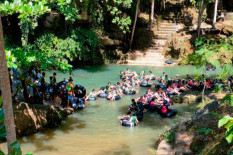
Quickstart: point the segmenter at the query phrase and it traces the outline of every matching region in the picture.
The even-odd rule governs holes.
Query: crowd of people
[[[49,77],[49,81],[47,83],[46,78],[46,74],[45,72],[41,72],[41,70],[37,70],[32,68],[23,76],[19,76],[17,71],[13,71],[13,73],[11,69],[8,70],[9,74],[11,89],[14,95],[15,96],[19,95],[22,92],[24,100],[29,103],[32,104],[42,104],[48,101],[52,104],[57,104],[64,107],[70,107],[70,101],[75,97],[75,93],[72,76],[67,81],[66,77],[62,82],[57,83],[56,72],[54,72],[52,76]]]
[[[86,94],[85,100],[88,101],[92,101],[97,99],[98,97],[103,98],[107,98],[107,99],[112,101],[114,100],[118,100],[120,99],[122,95],[132,95],[136,93],[137,92],[133,87],[132,88],[133,84],[130,80],[123,80],[119,82],[116,82],[118,83],[112,85],[111,82],[108,82],[107,86],[103,87],[101,87],[97,92],[94,88],[87,96]]]
[[[199,90],[208,89],[213,89],[217,87],[223,88],[227,86],[232,90],[233,88],[233,78],[231,75],[228,79],[227,83],[225,83],[220,79],[214,79],[206,78],[204,74],[202,74],[201,78],[195,81],[188,73],[185,78],[180,78],[178,74],[174,78],[168,76],[165,72],[160,76],[155,76],[150,70],[147,75],[145,71],[143,71],[140,73],[133,71],[132,73],[128,67],[125,71],[121,71],[120,74],[121,81],[114,84],[108,83],[105,87],[101,87],[97,92],[94,88],[87,96],[85,92],[81,98],[86,101],[95,100],[99,97],[103,98],[107,98],[109,100],[116,100],[120,99],[122,95],[134,95],[137,91],[134,86],[138,85],[142,86],[146,86],[149,88],[144,95],[132,100],[132,103],[129,107],[127,111],[127,115],[119,116],[119,118],[122,122],[126,121],[136,125],[143,118],[144,112],[148,110],[157,111],[161,114],[167,113],[173,110],[171,107],[172,103],[170,96],[173,95],[179,95],[183,92],[187,91],[191,89]],[[22,92],[24,98],[28,103],[35,104],[42,104],[46,101],[50,101],[51,105],[56,103],[64,107],[70,107],[74,101],[77,101],[79,90],[76,90],[71,77],[62,81],[57,83],[56,73],[49,77],[49,81],[46,83],[46,76],[45,72],[31,68],[23,77],[21,74],[20,78],[16,69],[9,69],[9,75],[12,91],[16,96]],[[155,91],[149,87],[155,85]]]
[[[228,86],[232,91],[233,85],[233,77],[229,77],[226,85],[221,79],[217,79],[211,80],[210,78],[206,78],[203,73],[200,80],[194,81],[192,77],[188,73],[184,79],[181,79],[177,74],[175,78],[171,77],[171,79],[164,71],[161,76],[157,77],[150,71],[148,75],[145,74],[145,70],[140,73],[132,72],[128,69],[126,71],[122,71],[120,75],[121,78],[132,82],[136,81],[137,86],[142,84],[140,83],[145,83],[151,86],[155,85],[156,90],[152,91],[150,88],[146,91],[145,95],[141,96],[135,100],[136,99],[132,99],[132,103],[129,107],[126,115],[121,116],[117,117],[123,122],[130,122],[127,124],[131,124],[137,125],[139,121],[141,121],[143,117],[143,113],[148,110],[156,111],[163,117],[170,117],[176,114],[176,110],[172,109],[171,106],[173,103],[170,97],[174,95],[180,95],[181,93],[192,89],[193,90],[213,89],[219,87],[224,88],[222,87]],[[136,120],[131,118],[136,116]]]

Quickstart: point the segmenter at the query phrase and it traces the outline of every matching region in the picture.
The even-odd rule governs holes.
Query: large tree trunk
[[[202,0],[202,4],[200,9],[199,10],[198,21],[197,34],[199,39],[201,27],[201,18],[203,15],[205,8],[206,4],[205,6],[204,0]]]
[[[1,14],[0,16],[0,84],[2,92],[3,105],[4,111],[4,121],[6,128],[6,134],[8,149],[8,154],[11,154],[11,149],[10,145],[16,141],[15,123],[14,120],[12,104],[11,91],[10,87],[10,83],[8,73],[7,63],[6,60],[4,43],[3,34],[2,23],[1,18]]]
[[[130,46],[129,46],[131,50],[134,34],[136,25],[139,9],[140,1],[141,0],[137,0],[136,12],[135,13],[134,25],[133,25],[131,37],[130,42]]]
[[[215,6],[214,13],[213,24],[213,28],[215,28],[216,21],[217,15],[218,1],[219,0],[215,0]]]
[[[150,29],[151,31],[153,27],[154,17],[154,0],[152,0],[151,5],[151,9],[150,22]]]

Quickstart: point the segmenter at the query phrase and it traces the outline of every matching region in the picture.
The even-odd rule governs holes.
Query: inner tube
[[[49,89],[46,89],[45,94],[45,99],[46,101],[50,101],[50,96]]]
[[[87,101],[92,101],[96,100],[96,97],[92,97],[92,98],[89,97]]]
[[[120,100],[121,99],[120,95],[119,95],[115,97],[115,100]]]
[[[115,95],[115,100],[120,100],[121,99],[120,95],[116,96]],[[106,99],[111,100],[109,98]]]
[[[130,121],[121,121],[121,125],[124,126],[132,127],[136,126],[136,123],[134,123]]]
[[[138,121],[142,121],[144,113],[142,112],[144,111],[140,111],[136,114]]]
[[[79,98],[83,98],[86,94],[86,89],[81,85],[75,85],[74,89],[75,95],[75,96]]]
[[[215,71],[216,69],[217,68],[213,66],[212,65],[210,69],[207,65],[206,67],[206,71]]]
[[[158,111],[160,109],[155,105],[151,105],[150,103],[149,108],[149,110],[154,111]]]
[[[152,77],[151,80],[155,80],[155,77]]]
[[[134,91],[130,90],[131,91],[124,91],[122,92],[126,95],[132,95],[136,94],[136,93],[135,89]]]
[[[140,86],[143,87],[151,87],[151,85],[147,83],[141,83]]]
[[[101,98],[105,98],[109,95],[106,93],[102,93],[97,96]]]
[[[172,60],[166,60],[165,63],[169,64],[173,64],[175,62]]]
[[[84,99],[79,98],[75,98],[71,100],[72,103],[71,104],[74,109],[79,109],[80,110],[85,108],[85,104]]]
[[[175,110],[173,110],[165,114],[161,113],[160,114],[161,116],[166,118],[167,117],[171,117],[176,115],[177,113],[177,111]]]

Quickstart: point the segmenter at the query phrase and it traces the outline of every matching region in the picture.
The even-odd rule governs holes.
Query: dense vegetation
[[[133,40],[133,33],[135,28],[136,22],[133,24],[134,19],[137,19],[138,13],[138,9],[148,14],[152,11],[150,9],[151,1],[115,0],[104,0],[100,1],[92,0],[49,0],[4,0],[0,2],[0,11],[3,21],[4,34],[8,67],[11,68],[13,67],[26,72],[31,67],[44,70],[57,69],[55,70],[71,71],[73,66],[103,64],[104,58],[101,52],[101,48],[106,48],[101,45],[99,37],[95,31],[100,31],[111,38],[121,40],[125,49],[129,49]],[[232,32],[224,38],[215,38],[209,39],[207,35],[200,37],[201,33],[200,29],[201,23],[205,20],[204,15],[204,11],[212,1],[210,0],[190,0],[190,5],[197,9],[198,15],[197,29],[199,33],[194,37],[193,48],[195,52],[186,54],[185,57],[188,63],[201,67],[205,66],[210,64],[214,66],[221,67],[224,71],[220,78],[224,78],[228,75],[232,73],[233,45],[233,39]],[[233,138],[232,129],[233,131],[232,117],[228,116],[222,116],[219,122],[219,127],[226,127],[226,139],[230,144]],[[155,11],[158,16],[165,8],[165,0],[155,0]],[[2,125],[0,128],[0,137],[5,137],[5,128],[3,124],[3,108],[0,111],[0,121]],[[168,142],[173,141],[174,137],[174,133],[166,133],[165,136]],[[232,106],[232,95],[228,94],[224,100]],[[198,131],[208,134],[212,131],[207,129]],[[213,21],[213,28],[215,27],[216,17]],[[16,142],[13,147],[18,148],[18,144]],[[143,26],[149,27],[149,22]],[[179,45],[179,49],[184,48]],[[178,57],[181,53],[177,53]]]

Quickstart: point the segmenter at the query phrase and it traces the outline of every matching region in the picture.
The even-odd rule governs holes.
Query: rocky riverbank
[[[36,132],[44,130],[48,128],[52,128],[56,127],[61,124],[62,121],[69,115],[73,113],[73,109],[64,109],[58,106],[48,105],[44,105],[34,104],[34,105],[21,102],[21,103],[13,105],[14,110],[14,114],[16,129],[16,133],[18,137],[36,133]]]
[[[172,127],[167,131],[163,134],[157,142],[157,155],[161,155],[188,154],[202,154],[200,153],[209,154],[228,154],[232,153],[233,145],[228,143],[225,138],[225,128],[218,128],[218,122],[221,116],[226,115],[232,115],[233,109],[230,105],[221,103],[217,101],[215,101],[210,104],[207,104],[204,108],[199,110],[193,115],[191,119],[183,121],[180,123]]]

